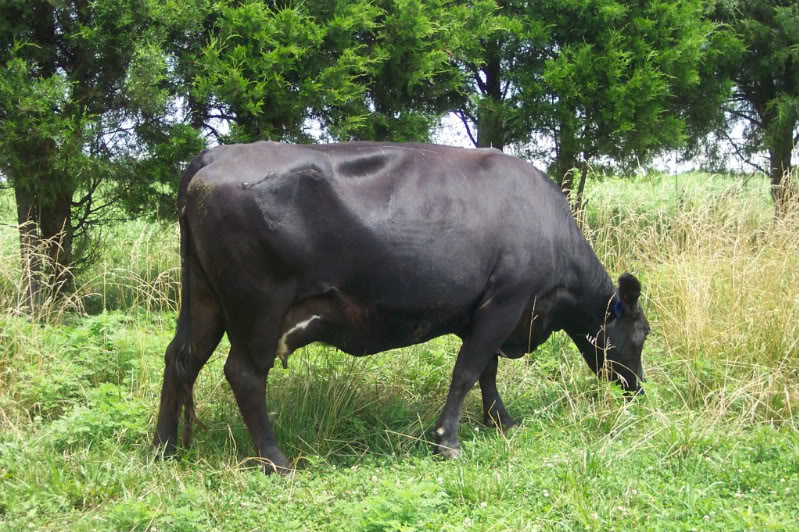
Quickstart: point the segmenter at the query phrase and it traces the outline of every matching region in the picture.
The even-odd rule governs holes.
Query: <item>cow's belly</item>
[[[408,310],[386,309],[373,304],[364,304],[334,288],[323,294],[306,298],[292,306],[285,315],[277,348],[277,355],[284,360],[293,351],[314,341],[319,341],[332,345],[345,352],[357,356],[367,355],[423,342],[447,333],[457,333],[467,326],[468,313],[466,308],[438,308]]]

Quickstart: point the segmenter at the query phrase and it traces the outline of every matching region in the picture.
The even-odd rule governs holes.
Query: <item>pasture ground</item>
[[[77,276],[78,294],[65,301],[47,301],[34,322],[21,309],[18,237],[12,225],[0,225],[0,530],[799,530],[799,357],[799,208],[780,221],[773,218],[765,179],[688,174],[634,179],[607,178],[590,182],[582,222],[603,263],[614,277],[627,269],[639,276],[644,286],[643,302],[653,330],[644,352],[648,395],[628,403],[613,386],[597,381],[565,334],[557,334],[534,354],[515,361],[501,360],[498,385],[510,413],[523,423],[508,435],[482,426],[479,392],[468,396],[461,427],[463,459],[446,463],[432,455],[430,430],[444,401],[459,341],[452,336],[360,360],[316,344],[291,355],[288,372],[277,366],[269,376],[269,403],[281,447],[301,468],[292,479],[262,475],[246,460],[254,451],[222,371],[228,344],[224,340],[194,387],[199,420],[192,445],[175,460],[156,460],[149,446],[160,387],[164,350],[174,331],[179,276],[176,226],[132,221],[109,228],[99,248],[101,261]],[[0,222],[13,225],[12,194],[0,194]]]

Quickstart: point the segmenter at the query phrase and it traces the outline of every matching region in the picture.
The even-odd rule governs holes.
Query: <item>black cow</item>
[[[276,359],[314,341],[324,342],[359,357],[453,333],[463,339],[446,402],[435,429],[438,452],[447,457],[459,456],[458,425],[464,396],[479,379],[486,424],[513,425],[496,390],[497,355],[515,359],[533,350],[557,330],[566,330],[594,372],[615,378],[630,395],[641,391],[641,352],[649,327],[638,302],[640,283],[632,274],[622,274],[617,288],[576,225],[564,195],[554,183],[528,163],[495,150],[473,150],[423,144],[349,143],[311,146],[259,142],[254,144],[221,146],[200,154],[185,172],[179,191],[182,273],[182,305],[175,336],[166,351],[164,379],[154,444],[174,453],[180,408],[185,406],[184,440],[189,443],[193,413],[192,387],[199,372],[226,331],[232,345],[224,369],[251,437],[268,470],[290,472],[291,465],[278,447],[265,405],[266,378]]]

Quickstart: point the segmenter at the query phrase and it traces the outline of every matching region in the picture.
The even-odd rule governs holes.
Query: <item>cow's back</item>
[[[527,163],[497,152],[424,145],[356,143],[308,146],[265,143],[225,146],[205,157],[211,162],[196,173],[187,189],[188,213],[199,252],[212,274],[226,279],[247,272],[291,277],[298,285],[298,298],[334,287],[375,304],[413,310],[445,301],[455,307],[468,307],[479,299],[493,274],[501,269],[510,282],[524,284],[526,276],[540,285],[540,272],[554,269],[563,239],[560,217],[571,218],[558,187]]]

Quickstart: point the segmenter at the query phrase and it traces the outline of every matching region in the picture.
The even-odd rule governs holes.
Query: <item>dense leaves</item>
[[[222,140],[245,141],[268,139],[307,142],[312,140],[305,123],[312,113],[321,116],[334,115],[337,109],[351,105],[360,97],[364,89],[357,79],[368,74],[369,65],[373,60],[361,44],[354,41],[354,34],[371,31],[374,27],[375,9],[367,4],[358,6],[339,3],[327,23],[317,21],[302,7],[271,8],[261,2],[246,2],[239,5],[219,6],[220,16],[207,45],[202,51],[197,77],[193,81],[192,92],[195,98],[217,103],[218,117],[231,123],[230,133]],[[357,125],[361,118],[356,114],[345,124],[339,124],[343,133]],[[357,13],[358,17],[343,21],[343,12]]]
[[[796,3],[786,0],[772,0],[756,2],[725,0],[716,3],[712,18],[730,27],[733,33],[732,42],[728,44],[723,61],[725,73],[734,79],[735,89],[725,108],[731,123],[744,123],[744,145],[734,146],[738,156],[771,176],[773,196],[779,201],[785,190],[780,186],[784,174],[791,171],[791,151],[799,141],[799,21],[799,8]],[[769,168],[763,168],[750,161],[751,155],[766,150],[769,155]],[[725,128],[722,134],[728,136]]]
[[[621,165],[645,164],[662,151],[681,148],[690,140],[706,133],[730,87],[704,66],[712,53],[713,24],[702,16],[701,2],[694,0],[652,0],[641,2],[609,0],[538,2],[503,0],[494,5],[486,2],[475,3],[465,10],[474,43],[466,46],[458,64],[471,78],[472,95],[458,112],[468,127],[476,128],[475,145],[501,147],[513,144],[525,146],[529,154],[551,161],[552,176],[570,188],[570,171],[581,161],[607,158]]]
[[[70,268],[80,259],[92,258],[88,230],[98,222],[121,214],[113,210],[116,204],[126,204],[136,211],[145,203],[156,209],[169,191],[152,187],[169,172],[171,183],[182,162],[201,147],[195,135],[182,129],[170,86],[170,61],[162,47],[173,28],[192,18],[193,6],[188,2],[127,1],[113,2],[76,0],[59,2],[9,0],[0,5],[0,157],[0,171],[15,191],[21,235],[24,245],[48,240],[48,255],[55,268],[53,274],[68,281]],[[23,260],[32,266],[34,275],[45,268],[42,262],[27,257],[23,246]],[[30,296],[35,304],[37,288],[33,285]]]
[[[376,3],[366,0],[345,0],[335,3],[270,5],[257,1],[217,4],[214,9],[217,16],[206,45],[196,52],[193,77],[189,80],[191,98],[212,110],[206,114],[207,124],[221,142],[264,139],[310,142],[315,138],[358,139],[426,140],[437,117],[448,109],[447,100],[457,87],[458,73],[449,66],[449,55],[441,48],[451,30],[441,4],[411,0]],[[227,132],[214,129],[213,118],[228,128]]]

